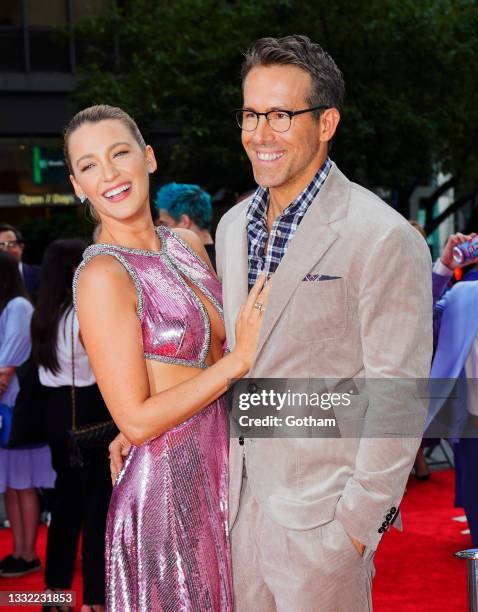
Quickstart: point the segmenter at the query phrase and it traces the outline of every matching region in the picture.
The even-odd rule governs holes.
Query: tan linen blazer
[[[306,213],[273,277],[267,308],[264,314],[256,355],[249,378],[394,378],[415,379],[428,377],[432,353],[432,315],[431,260],[427,245],[419,233],[399,214],[371,192],[349,181],[334,163],[328,178]],[[419,443],[418,437],[314,439],[245,439],[243,446],[232,436],[230,450],[230,524],[232,528],[238,511],[244,461],[253,494],[264,511],[276,522],[287,528],[302,530],[312,529],[337,518],[349,533],[374,550],[383,533],[394,520]],[[230,348],[234,345],[234,324],[240,305],[246,301],[248,291],[247,208],[250,198],[236,205],[224,215],[219,224],[216,237],[218,275],[222,279],[226,330]],[[425,407],[411,398],[402,398],[421,423],[425,414]],[[385,397],[373,407],[373,415],[387,415],[389,400]],[[338,278],[317,282],[303,279],[308,274],[333,276]]]

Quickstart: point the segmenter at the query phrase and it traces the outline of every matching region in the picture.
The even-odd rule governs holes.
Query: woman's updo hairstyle
[[[73,171],[68,149],[70,136],[73,132],[86,123],[97,123],[104,120],[119,120],[130,132],[143,151],[146,147],[144,139],[135,121],[124,111],[118,107],[114,107],[107,105],[94,105],[78,112],[69,122],[64,131],[64,154],[67,165],[72,175]]]

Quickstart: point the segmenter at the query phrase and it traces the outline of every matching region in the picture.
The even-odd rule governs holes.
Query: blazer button
[[[254,383],[249,383],[247,387],[248,392],[250,393],[254,393],[258,391],[258,386]]]
[[[385,530],[383,527],[381,527],[378,529],[378,533],[383,534]]]
[[[390,512],[390,513],[386,515],[386,520],[389,522],[393,517],[394,516],[393,513]]]
[[[382,523],[382,527],[385,531],[386,530],[389,524],[387,521],[385,521]]]
[[[239,436],[239,445],[243,446],[244,444],[244,438],[241,434],[241,436]]]
[[[390,513],[395,514],[397,512],[397,508],[396,507],[392,507],[390,510]]]

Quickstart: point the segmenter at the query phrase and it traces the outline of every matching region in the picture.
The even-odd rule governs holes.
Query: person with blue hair
[[[191,184],[180,184],[173,182],[162,186],[157,193],[156,206],[159,213],[159,223],[172,228],[185,228],[194,232],[202,241],[214,267],[216,267],[215,256],[215,248],[211,234],[212,224],[212,202],[210,194],[197,185]]]

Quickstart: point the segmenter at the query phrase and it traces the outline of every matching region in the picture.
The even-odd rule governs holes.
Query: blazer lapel
[[[223,275],[223,290],[224,312],[227,340],[229,349],[233,347],[235,343],[235,322],[240,306],[246,301],[248,293],[248,262],[247,231],[246,227],[247,221],[246,216],[247,206],[244,209],[228,227],[225,236],[225,249],[226,257]]]
[[[275,324],[292,296],[297,286],[308,272],[315,266],[336,240],[339,234],[330,227],[331,223],[339,219],[347,214],[350,191],[350,183],[333,163],[328,177],[317,196],[311,204],[288,247],[287,251],[272,278],[272,284],[267,306],[263,316],[256,355],[256,361]]]

